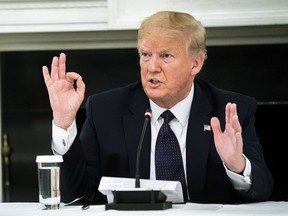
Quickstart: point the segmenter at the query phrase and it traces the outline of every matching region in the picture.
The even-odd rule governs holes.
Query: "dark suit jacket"
[[[196,78],[195,82],[195,91],[189,121],[186,148],[186,158],[188,186],[190,201],[194,202],[227,203],[261,201],[268,199],[272,191],[273,179],[265,164],[261,145],[255,131],[254,122],[254,114],[257,108],[256,101],[252,98],[232,92],[221,90],[208,83]],[[87,100],[86,107],[87,118],[80,134],[75,140],[72,146],[64,156],[64,162],[61,168],[61,195],[64,202],[70,201],[77,197],[83,196],[87,199],[91,194],[96,194],[96,199],[100,198],[97,190],[101,176],[126,177],[135,178],[136,153],[144,121],[144,112],[149,106],[149,101],[143,90],[141,83],[134,83],[125,87],[90,96]],[[252,188],[247,192],[239,192],[235,190],[226,173],[222,162],[215,149],[212,131],[203,131],[204,124],[210,125],[210,120],[212,116],[218,117],[223,128],[225,124],[225,107],[228,102],[236,103],[239,118],[242,128],[242,133],[244,145],[244,153],[251,162],[252,168]],[[150,140],[151,134],[150,127],[147,127],[141,154],[140,168],[141,172],[141,178],[149,179],[150,169]]]

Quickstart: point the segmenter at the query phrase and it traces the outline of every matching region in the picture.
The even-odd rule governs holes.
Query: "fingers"
[[[236,143],[238,144],[242,144],[243,142],[242,136],[241,132],[237,132],[235,135]],[[242,148],[242,145],[240,145],[241,147]],[[242,149],[240,150],[242,151]]]
[[[75,79],[76,81],[81,77],[78,73],[74,72],[69,72],[65,74],[65,77],[67,81],[72,82],[73,80],[73,83]]]
[[[83,93],[84,93],[85,89],[85,83],[83,81],[81,76],[79,76],[76,80],[77,91]]]
[[[73,72],[69,72],[67,73],[66,74],[66,80],[74,84],[74,80],[75,82],[76,80],[77,92],[84,92],[85,90],[85,84],[82,79],[82,77],[77,73]]]
[[[230,122],[234,121],[233,120],[233,118],[236,114],[237,117],[237,111],[236,104],[234,103],[229,103],[230,107],[230,111],[229,109],[230,115]]]
[[[237,111],[237,107],[235,103],[229,103],[231,102],[227,103],[227,104],[225,108],[225,130],[231,131],[232,130],[236,132],[240,132],[241,134],[241,126],[238,117]],[[213,130],[213,132],[215,128],[216,129],[216,124],[220,131],[220,124],[218,118],[216,122],[216,120],[212,118],[211,120],[211,124],[213,128],[213,123],[215,125]],[[217,131],[218,129],[217,127]]]
[[[43,66],[42,69],[42,71],[44,79],[45,84],[47,85],[48,81],[50,78],[49,71],[47,67],[45,66]]]
[[[51,73],[49,76],[49,71],[47,67],[45,66],[42,67],[43,75],[46,81],[48,80],[48,76],[52,78],[54,80],[61,79],[65,79],[66,71],[66,55],[63,53],[62,52],[59,56],[59,58],[56,56],[53,57],[51,65]]]
[[[233,118],[233,116],[237,115],[237,113],[236,104],[234,103],[230,103],[230,102],[226,104],[225,111],[225,116],[226,124],[232,124]]]
[[[232,120],[232,126],[234,129],[236,133],[240,133],[241,136],[242,130],[238,117],[237,112],[235,112],[237,113],[233,115]]]
[[[232,115],[231,111],[232,105],[230,102],[226,104],[225,111],[225,117],[226,125],[231,123],[231,113]]]
[[[61,53],[59,57],[59,69],[58,74],[60,79],[65,79],[66,69],[66,55],[63,53]]]
[[[59,79],[59,74],[58,76],[59,68],[59,61],[58,57],[54,56],[52,60],[51,67],[51,72],[50,77],[54,80]]]
[[[227,103],[226,108],[226,115],[225,113],[226,119],[226,129],[230,128],[234,130],[236,131],[234,132],[240,132],[241,134],[241,126],[238,117],[237,111],[237,107],[235,103]]]
[[[212,117],[210,121],[210,122],[213,132],[215,135],[218,134],[222,133],[219,120],[217,119],[219,118],[213,117]]]

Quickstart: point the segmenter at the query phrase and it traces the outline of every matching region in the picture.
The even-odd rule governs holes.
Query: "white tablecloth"
[[[122,216],[135,216],[135,212],[139,216],[159,216],[163,215],[168,216],[183,216],[187,215],[192,216],[201,216],[230,215],[245,216],[250,215],[248,216],[259,215],[264,216],[286,215],[288,216],[288,202],[265,202],[246,204],[232,205],[210,204],[197,204],[193,203],[183,204],[174,204],[171,209],[151,211],[133,211],[111,210],[105,210],[105,205],[92,205],[89,209],[85,210],[81,210],[81,206],[67,206],[61,205],[60,209],[56,210],[41,210],[39,203],[21,203],[17,202],[13,203],[0,203],[0,216],[40,216],[44,215],[63,216],[78,216],[82,215],[105,216],[115,216],[113,215]]]

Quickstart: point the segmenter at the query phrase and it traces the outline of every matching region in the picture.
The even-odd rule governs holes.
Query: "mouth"
[[[157,84],[162,83],[160,80],[154,79],[149,79],[149,83],[153,84]]]

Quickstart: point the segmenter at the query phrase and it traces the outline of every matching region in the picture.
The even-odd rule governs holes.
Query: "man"
[[[76,113],[84,99],[85,85],[80,75],[74,72],[66,73],[65,63],[67,58],[64,53],[52,59],[51,74],[46,66],[43,67],[43,74],[48,91],[53,114],[53,137],[52,148],[55,153],[63,155],[64,159],[61,169],[61,181],[62,201],[67,202],[80,197],[86,199],[94,195],[95,199],[99,198],[97,189],[102,176],[125,177],[135,178],[136,152],[144,120],[144,113],[147,108],[152,109],[152,117],[144,140],[140,163],[141,171],[141,178],[159,179],[158,174],[156,146],[158,142],[157,136],[163,122],[162,112],[169,109],[175,118],[169,122],[169,126],[175,134],[179,143],[181,154],[181,165],[184,171],[183,193],[188,192],[184,201],[216,203],[250,202],[267,200],[272,192],[273,179],[265,164],[262,148],[255,131],[254,122],[254,116],[257,106],[256,101],[252,98],[232,92],[221,90],[197,77],[206,59],[205,30],[201,23],[186,13],[163,11],[152,15],[143,21],[138,32],[138,49],[140,58],[141,76],[141,82],[133,83],[125,87],[90,96],[87,101],[86,108],[87,118],[81,130],[81,134],[77,134],[75,119]]]

